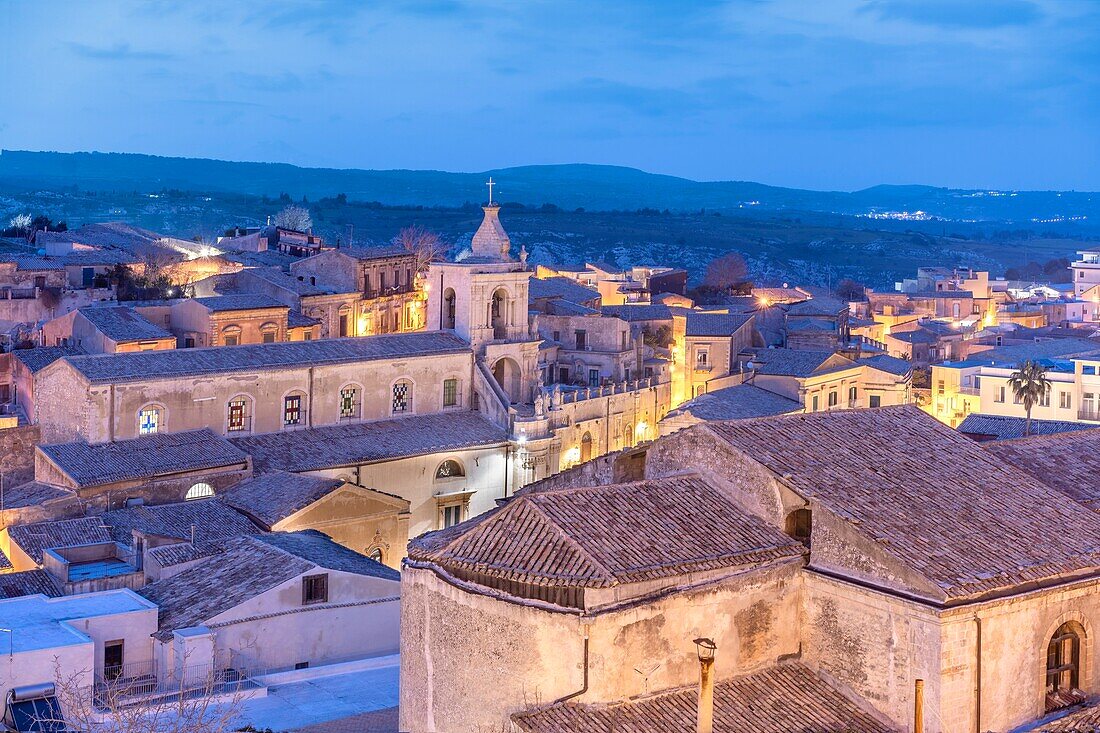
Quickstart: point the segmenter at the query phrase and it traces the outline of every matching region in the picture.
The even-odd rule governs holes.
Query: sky
[[[319,167],[477,171],[517,165],[579,162],[621,165],[700,180],[743,180],[815,189],[854,190],[881,183],[917,183],[967,188],[1100,190],[1100,0],[310,0],[203,0],[101,1],[0,0],[0,149],[136,152],[162,155],[279,162]]]

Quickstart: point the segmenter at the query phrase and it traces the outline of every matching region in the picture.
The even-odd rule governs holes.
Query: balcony
[[[192,665],[165,670],[159,669],[155,661],[140,663],[106,666],[94,677],[93,702],[99,710],[116,710],[123,707],[161,704],[182,699],[229,694],[259,689],[261,685],[245,670],[231,667],[219,668],[212,665]]]
[[[1090,409],[1086,408],[1078,411],[1078,420],[1087,421],[1095,421],[1100,422],[1100,409]]]

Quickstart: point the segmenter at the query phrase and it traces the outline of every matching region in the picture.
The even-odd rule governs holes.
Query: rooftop
[[[221,312],[241,310],[268,309],[288,309],[287,305],[268,295],[251,293],[240,293],[196,298],[192,299],[212,312]]]
[[[830,296],[818,296],[811,299],[798,302],[791,305],[787,310],[788,314],[803,316],[836,316],[849,309],[848,303]]]
[[[41,522],[11,526],[8,530],[11,541],[18,546],[37,564],[42,564],[44,551],[50,549],[101,543],[112,542],[113,538],[100,517],[86,517],[73,519]]]
[[[171,333],[145,319],[131,308],[123,306],[91,306],[80,308],[78,312],[99,331],[106,336],[116,342],[168,339],[175,338]]]
[[[856,368],[857,364],[840,354],[823,350],[804,350],[781,348],[754,350],[752,359],[756,373],[766,375],[805,377],[846,369]]]
[[[928,580],[926,591],[943,601],[962,599],[1063,575],[1095,570],[1100,564],[1100,517],[1025,472],[1011,466],[969,438],[940,423],[913,405],[703,424],[688,430],[707,430],[764,467],[802,496],[818,501],[890,556]]]
[[[30,595],[0,601],[0,624],[19,631],[10,635],[13,653],[51,649],[64,646],[90,644],[92,639],[76,629],[70,622],[151,610],[153,605],[129,589],[121,589],[53,598],[40,595]]]
[[[559,277],[543,278],[531,277],[529,283],[529,296],[530,300],[561,298],[579,304],[586,304],[601,297],[599,291],[587,287],[570,278],[558,276]]]
[[[805,547],[744,510],[697,475],[682,475],[658,480],[593,487],[551,489],[517,495],[501,507],[449,529],[428,533],[409,542],[409,558],[429,562],[450,572],[471,575],[481,581],[570,588],[601,588],[682,575],[692,572],[760,566],[776,560],[802,557]]]
[[[985,448],[1002,461],[1011,465],[1093,509],[1100,510],[1100,427],[1084,426],[1092,429],[1066,431],[1055,434],[1038,435],[983,444]]]
[[[324,497],[343,484],[342,480],[277,471],[258,476],[235,485],[223,495],[227,503],[261,522],[268,528]]]
[[[669,412],[668,417],[687,414],[699,419],[719,421],[801,412],[803,408],[801,403],[750,384],[741,384],[712,391],[699,396]]]
[[[956,429],[961,433],[978,436],[992,436],[992,440],[1004,440],[1024,437],[1026,418],[1017,417],[979,414],[969,414]],[[1048,435],[1063,432],[1085,430],[1096,427],[1094,425],[1073,421],[1063,421],[1032,419],[1031,424],[1032,435]]]
[[[49,597],[57,597],[62,595],[61,591],[57,586],[50,574],[43,570],[36,569],[24,571],[0,574],[0,599],[15,598],[39,594]]]
[[[109,528],[115,541],[129,545],[132,543],[132,532],[136,530],[149,535],[155,535],[189,541],[194,537],[195,544],[201,547],[220,543],[228,538],[246,534],[255,534],[260,531],[254,524],[219,498],[211,498],[159,505],[142,505],[106,512],[101,519]]]
[[[657,320],[672,320],[672,311],[669,305],[661,304],[625,304],[613,306],[602,306],[601,310],[606,315],[612,316],[630,322]]]
[[[506,433],[477,412],[462,411],[437,414],[420,415],[381,421],[357,423],[235,438],[230,441],[238,449],[252,455],[257,473],[276,471],[303,472],[447,451],[502,444],[507,441]]]
[[[38,449],[56,465],[79,489],[133,479],[138,479],[245,464],[248,456],[208,428],[198,430],[175,433],[158,433],[115,442],[91,445],[80,441],[65,444],[39,445]]]
[[[882,354],[871,357],[859,359],[856,363],[862,365],[868,366],[874,369],[899,376],[904,376],[908,374],[912,371],[912,362],[892,356]]]
[[[714,693],[714,733],[890,733],[896,729],[884,724],[800,663],[777,664],[754,674],[716,682]],[[613,730],[634,733],[664,733],[694,730],[698,704],[698,688],[693,686],[656,693],[615,704],[564,703],[514,715],[512,719],[520,729],[529,733],[606,733]]]
[[[14,509],[45,505],[50,502],[61,500],[70,499],[77,495],[72,490],[46,483],[34,481],[30,481],[13,487],[6,487],[4,493],[4,509]]]
[[[747,324],[753,322],[753,315],[742,313],[738,314],[722,313],[702,313],[694,311],[688,311],[685,316],[686,320],[686,336],[705,336],[726,337],[731,336]]]
[[[981,366],[997,366],[1014,367],[1025,361],[1059,357],[1066,358],[1100,353],[1100,340],[1076,338],[1058,338],[1000,347],[971,354],[965,361],[944,364],[943,366],[959,368]]]
[[[266,370],[427,356],[454,353],[469,353],[469,343],[450,333],[437,331],[381,335],[366,337],[245,345],[233,347],[218,347],[64,357],[76,370],[92,383],[132,381],[232,372],[253,372]]]
[[[35,374],[59,359],[69,356],[85,355],[83,348],[72,346],[41,346],[28,349],[16,349],[11,352],[14,358],[24,364],[31,373]]]

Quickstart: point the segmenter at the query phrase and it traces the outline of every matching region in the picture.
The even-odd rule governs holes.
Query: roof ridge
[[[532,509],[545,519],[559,534],[562,539],[571,546],[590,562],[594,567],[603,573],[604,580],[612,584],[617,584],[616,576],[588,550],[582,545],[541,507],[532,501],[528,501]],[[538,494],[524,496],[524,498],[529,498]]]

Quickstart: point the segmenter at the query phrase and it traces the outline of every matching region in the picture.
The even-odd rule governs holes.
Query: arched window
[[[138,418],[138,431],[139,435],[157,434],[163,426],[164,409],[159,405],[147,405],[139,411]]]
[[[300,426],[305,423],[305,395],[300,392],[292,392],[284,397],[283,410],[283,423],[285,427],[291,427]]]
[[[580,461],[584,462],[591,461],[593,449],[593,440],[591,435],[589,432],[585,432],[581,440]]]
[[[373,560],[379,563],[384,563],[384,555],[383,551],[381,547],[374,547],[368,551],[368,557]]]
[[[441,463],[437,468],[435,476],[436,480],[445,479],[456,477],[461,477],[465,475],[464,469],[460,463],[454,460],[449,459]]]
[[[623,443],[624,447],[633,447],[634,429],[632,424],[629,423],[625,425],[623,432]]]
[[[260,326],[261,335],[263,343],[273,343],[276,341],[278,330],[278,325],[272,322],[267,322]]]
[[[211,498],[215,496],[215,492],[213,486],[208,483],[200,482],[191,486],[186,493],[184,499],[187,501],[200,499]]]
[[[358,387],[354,385],[346,385],[340,391],[339,395],[340,417],[341,420],[357,419],[361,414],[361,407]]]
[[[1080,690],[1081,648],[1084,631],[1079,624],[1068,622],[1059,627],[1048,642],[1046,669],[1046,710],[1052,710],[1080,702],[1084,699],[1084,695]]]
[[[785,526],[785,530],[788,535],[808,545],[811,536],[812,522],[812,514],[810,509],[806,508],[799,508],[787,515]]]
[[[230,400],[227,407],[227,432],[249,432],[251,429],[251,412],[252,402],[251,398],[245,395],[238,395]]]
[[[454,329],[456,326],[456,296],[455,291],[451,288],[447,288],[444,293],[443,300],[443,321],[442,328],[447,329]]]
[[[408,380],[399,380],[392,386],[392,393],[391,410],[392,414],[402,414],[412,412],[413,384]]]
[[[241,327],[237,325],[228,325],[222,329],[222,341],[224,346],[235,346],[240,344],[242,331]]]

